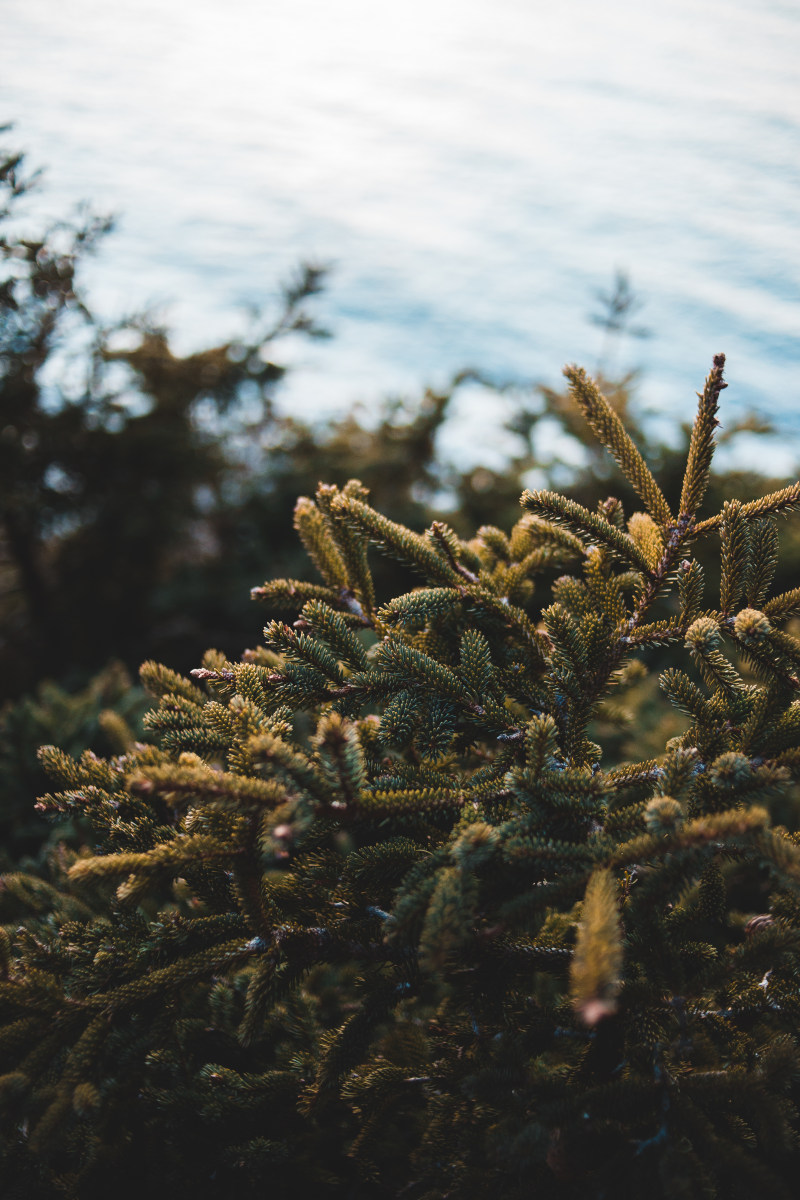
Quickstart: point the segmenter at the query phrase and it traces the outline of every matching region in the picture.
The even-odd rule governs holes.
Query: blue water
[[[728,411],[757,405],[800,445],[800,240],[797,215],[800,198],[800,6],[771,0],[605,0],[408,0],[390,7],[371,0],[290,0],[68,0],[2,0],[0,7],[0,120],[16,122],[15,141],[48,168],[48,188],[37,202],[56,214],[82,198],[119,215],[118,229],[86,274],[94,305],[110,316],[151,302],[162,306],[184,350],[241,329],[243,305],[268,302],[279,279],[302,257],[334,262],[335,270],[317,311],[336,336],[331,343],[286,348],[295,365],[283,402],[308,414],[440,383],[466,364],[503,377],[555,381],[565,360],[595,364],[602,335],[586,321],[595,289],[607,287],[617,266],[626,270],[646,304],[641,316],[655,336],[619,346],[617,366],[643,365],[642,399],[672,419],[687,419],[714,351],[729,354]],[[485,406],[473,403],[462,424],[462,441],[489,445]]]

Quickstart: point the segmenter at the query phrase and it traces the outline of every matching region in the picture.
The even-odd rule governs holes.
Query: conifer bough
[[[797,590],[769,597],[778,551],[775,517],[800,501],[798,486],[700,518],[711,465],[725,358],[717,356],[702,393],[675,510],[606,399],[581,369],[566,369],[575,400],[643,503],[627,518],[613,497],[593,512],[553,492],[525,491],[522,517],[509,534],[488,526],[466,541],[441,521],[420,535],[377,514],[357,480],[299,501],[295,523],[322,581],[272,580],[254,593],[282,616],[266,626],[265,645],[232,662],[210,650],[192,680],[149,662],[141,676],[158,703],[146,720],[152,738],[109,760],[44,748],[40,755],[59,788],[38,803],[56,817],[78,810],[94,829],[95,850],[53,858],[47,878],[21,872],[3,879],[3,911],[16,907],[2,934],[0,1064],[5,1196],[76,1198],[113,1194],[381,1198],[483,1197],[490,1186],[507,1200],[648,1195],[670,1198],[791,1196],[797,1173],[800,944],[800,642],[781,624],[798,612]],[[400,559],[419,574],[419,588],[381,602],[371,581],[369,546]],[[702,534],[720,541],[721,589],[716,608],[693,552]],[[668,736],[656,751],[621,752],[617,727],[627,720],[636,733],[648,722]],[[645,666],[660,655],[662,700],[654,699]]]

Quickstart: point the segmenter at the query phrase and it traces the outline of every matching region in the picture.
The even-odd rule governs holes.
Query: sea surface
[[[48,170],[37,205],[56,216],[83,200],[118,217],[117,228],[85,273],[91,301],[108,318],[148,305],[160,308],[184,351],[243,330],[248,306],[270,306],[279,282],[301,258],[333,264],[329,285],[315,310],[334,335],[329,343],[289,345],[284,356],[296,365],[282,394],[284,406],[311,416],[444,384],[453,372],[470,365],[499,379],[556,381],[566,360],[593,366],[604,352],[601,331],[588,321],[595,295],[622,268],[645,303],[637,319],[653,336],[619,341],[610,369],[642,366],[641,399],[672,423],[691,418],[695,394],[717,350],[729,354],[728,413],[755,406],[772,418],[800,459],[800,5],[794,0],[604,0],[404,0],[401,5],[349,0],[0,0],[0,121],[16,125],[6,139]],[[498,442],[490,403],[472,396],[458,422],[462,453],[486,456]]]

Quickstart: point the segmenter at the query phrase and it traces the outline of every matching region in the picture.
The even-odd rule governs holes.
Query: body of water
[[[298,346],[284,402],[310,413],[441,382],[467,364],[502,377],[555,381],[563,361],[596,362],[602,335],[586,321],[593,295],[622,267],[647,303],[640,317],[654,336],[621,346],[619,366],[643,364],[642,396],[671,417],[686,419],[715,350],[729,354],[729,408],[758,405],[788,434],[800,432],[800,237],[797,230],[800,193],[800,7],[775,0],[606,0],[560,0],[410,0],[388,6],[371,1],[173,0],[2,0],[0,7],[0,120],[16,123],[10,140],[47,168],[47,188],[38,202],[57,214],[81,198],[120,217],[117,230],[86,274],[93,303],[108,316],[149,303],[163,305],[183,350],[242,328],[241,307],[268,300],[280,278],[302,257],[336,265],[318,313],[335,335],[332,343]]]

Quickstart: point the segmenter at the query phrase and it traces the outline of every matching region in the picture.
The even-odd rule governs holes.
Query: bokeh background
[[[117,232],[86,276],[95,308],[108,316],[153,303],[166,308],[182,352],[238,330],[242,306],[260,304],[300,257],[335,263],[323,310],[336,339],[324,348],[300,347],[283,397],[308,413],[443,382],[456,370],[472,365],[502,378],[555,380],[564,361],[597,358],[601,347],[584,320],[593,295],[621,267],[647,302],[647,398],[662,409],[685,411],[715,349],[728,352],[731,408],[763,405],[795,434],[797,429],[800,143],[800,8],[779,0],[611,0],[599,5],[589,0],[407,0],[399,6],[362,1],[276,0],[3,0],[0,22],[0,110],[36,163],[48,165],[48,204],[55,213],[82,199],[118,217]]]

